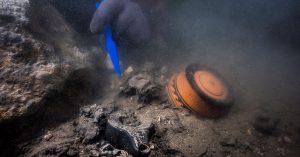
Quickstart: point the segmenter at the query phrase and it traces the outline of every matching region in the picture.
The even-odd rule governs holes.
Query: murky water
[[[297,117],[300,110],[298,106],[300,99],[299,95],[300,89],[300,85],[299,70],[300,66],[299,31],[300,26],[297,20],[300,16],[297,10],[298,2],[292,0],[288,1],[273,1],[271,5],[268,1],[242,1],[219,1],[215,2],[209,1],[193,1],[177,2],[178,4],[173,6],[172,11],[169,15],[169,27],[172,33],[172,37],[179,38],[176,40],[172,39],[173,44],[169,44],[169,47],[158,50],[154,55],[164,57],[155,57],[162,65],[167,64],[174,70],[178,70],[190,63],[195,62],[215,68],[228,79],[230,83],[234,88],[238,99],[241,99],[241,104],[245,104],[244,109],[255,108],[261,105],[274,111],[278,111],[283,114],[289,114]]]

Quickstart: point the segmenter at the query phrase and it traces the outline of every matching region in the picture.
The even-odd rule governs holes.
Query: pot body
[[[224,79],[212,70],[198,65],[191,65],[184,71],[174,75],[171,78],[168,82],[166,88],[168,95],[169,102],[177,106],[185,107],[203,117],[214,118],[220,117],[226,113],[227,109],[233,102],[230,90]]]

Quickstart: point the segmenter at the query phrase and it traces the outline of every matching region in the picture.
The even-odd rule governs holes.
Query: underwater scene
[[[34,0],[0,0],[0,157],[7,157],[59,157],[212,157],[297,157],[300,153],[300,97],[300,0],[214,0]]]

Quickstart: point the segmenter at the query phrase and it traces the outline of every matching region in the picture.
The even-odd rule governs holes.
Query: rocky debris
[[[151,119],[137,117],[132,113],[121,111],[115,111],[116,109],[113,104],[109,103],[108,104],[98,105],[97,104],[86,106],[80,108],[79,118],[72,122],[62,125],[61,129],[54,130],[50,132],[49,131],[41,138],[45,140],[38,140],[36,145],[28,152],[29,156],[42,155],[55,155],[53,156],[66,155],[75,156],[79,154],[85,156],[111,156],[122,157],[148,155],[150,152],[150,148],[149,144],[150,138],[154,131],[154,126]],[[62,127],[64,126],[69,126],[66,128]]]
[[[0,26],[5,26],[5,25],[14,23],[21,27],[25,24],[29,23],[28,22],[28,19],[26,15],[26,10],[29,5],[29,0],[2,0],[0,3]]]
[[[4,120],[10,119],[13,117],[17,117],[29,113],[34,113],[37,108],[45,97],[50,94],[51,90],[57,84],[55,83],[61,82],[63,77],[65,77],[63,73],[67,74],[67,71],[60,68],[62,67],[57,66],[55,56],[52,60],[47,57],[46,53],[54,53],[48,45],[36,40],[29,36],[21,35],[24,40],[21,44],[9,42],[10,46],[5,42],[5,48],[0,48],[1,55],[0,64],[1,68],[0,69],[0,86],[1,90],[0,94],[2,98],[0,109],[1,110],[0,117],[0,122]]]
[[[78,127],[76,128],[78,133],[80,134],[83,139],[83,143],[90,143],[94,141],[98,138],[99,135],[101,130],[99,130],[104,128],[99,128],[97,124],[93,122],[93,120],[89,118],[80,117],[78,123]]]
[[[109,116],[107,124],[105,134],[105,139],[113,145],[117,147],[118,148],[123,149],[129,152],[131,155],[136,156],[144,156],[149,154],[150,152],[149,142],[150,138],[154,131],[154,126],[151,119],[148,119],[144,117],[137,120],[136,118],[121,112],[117,113]]]
[[[1,97],[0,108],[0,122],[34,111],[42,99],[42,97],[46,95],[47,91],[46,86],[50,88],[52,84],[42,79],[38,74],[44,71],[44,76],[53,76],[56,71],[58,70],[57,67],[52,66],[55,61],[55,57],[51,61],[47,55],[53,53],[51,46],[44,43],[33,38],[33,36],[27,32],[26,32],[24,27],[28,24],[28,17],[25,15],[26,9],[29,4],[28,0],[15,1],[17,0],[6,0],[0,2],[0,20],[1,18],[0,33],[0,78]]]
[[[118,118],[121,124],[127,126],[136,127],[140,125],[141,125],[141,123],[134,113],[122,113],[122,115]]]
[[[85,49],[75,45],[77,39],[73,37],[77,35],[72,30],[59,15],[56,10],[44,1],[12,0],[5,0],[0,2],[0,80],[0,124],[5,121],[34,114],[46,104],[50,100],[56,98],[58,94],[65,92],[73,93],[78,95],[78,89],[71,88],[66,83],[72,83],[73,79],[67,79],[77,75],[76,71],[79,69],[86,69],[90,70],[87,63],[88,57]],[[85,84],[89,85],[89,80],[83,77],[86,75],[82,75],[81,80],[82,84],[80,89],[85,88]],[[42,10],[43,14],[37,13]],[[96,87],[95,85],[90,85]]]
[[[46,132],[40,139],[44,139],[42,140],[38,139],[30,145],[22,146],[25,148],[21,148],[30,156],[43,155],[57,156],[62,155],[78,156],[76,155],[85,156],[106,156],[127,157],[133,155],[133,156],[148,155],[150,151],[149,141],[151,136],[154,132],[154,126],[151,119],[147,118],[142,119],[131,112],[116,109],[118,108],[110,101],[103,101],[106,102],[101,105],[96,104],[82,107],[80,109],[79,117],[75,120],[62,125],[57,129]]]
[[[114,112],[115,108],[113,104],[107,103],[109,104],[97,105],[97,104],[81,107],[80,110],[79,117],[75,120],[64,124],[60,126],[56,129],[51,131],[47,131],[45,135],[40,138],[44,140],[37,139],[36,141],[31,143],[31,145],[26,144],[21,147],[26,153],[27,156],[98,156],[108,156],[125,157],[130,156],[126,151],[120,150],[115,148],[111,145],[104,141],[105,136],[104,132],[106,127],[107,120],[107,116],[113,112]]]
[[[102,101],[101,105],[96,104],[80,108],[79,118],[75,120],[74,126],[76,134],[71,137],[78,142],[73,142],[73,147],[64,146],[60,144],[52,145],[52,143],[61,138],[54,131],[50,131],[53,136],[49,141],[43,140],[37,141],[43,143],[48,143],[47,148],[44,145],[43,150],[38,152],[45,157],[45,152],[49,152],[49,156],[56,156],[60,154],[72,156],[73,153],[77,156],[115,156],[119,157],[132,156],[141,156],[142,153],[137,155],[132,149],[135,151],[142,149],[146,156],[205,156],[241,156],[241,154],[247,156],[264,156],[268,154],[270,148],[265,147],[267,143],[264,140],[264,136],[260,134],[260,139],[255,139],[256,137],[244,132],[245,135],[241,136],[231,133],[229,129],[224,131],[224,135],[217,134],[222,137],[206,137],[211,140],[207,140],[204,136],[199,140],[205,144],[198,147],[192,144],[186,144],[186,142],[182,145],[178,146],[181,141],[182,137],[199,139],[199,137],[194,134],[198,127],[211,124],[205,120],[199,119],[192,121],[191,126],[186,124],[192,120],[192,116],[185,115],[187,110],[183,110],[169,107],[165,108],[160,104],[154,103],[138,110],[134,108],[140,103],[136,102],[124,103],[128,102],[127,98],[115,98],[114,100]],[[147,129],[150,127],[145,127],[146,131],[142,129],[145,124],[148,126],[155,125],[155,132],[150,139]],[[287,154],[286,148],[279,147],[276,151],[281,154]],[[143,143],[142,147],[138,147],[133,141],[149,141]],[[251,127],[247,122],[247,126],[244,129]],[[199,125],[192,125],[195,123],[202,123]],[[179,136],[180,138],[174,142]],[[152,124],[148,125],[150,121]],[[288,133],[286,136],[290,137]],[[217,121],[213,123],[219,123]]]
[[[258,131],[264,134],[270,135],[271,134],[275,131],[279,122],[279,120],[278,118],[273,116],[265,110],[261,110],[263,111],[260,111],[256,114],[255,119],[253,123],[253,127]]]
[[[107,156],[109,155],[116,156],[120,154],[121,154],[121,150],[115,148],[110,144],[106,143],[108,144],[104,144],[100,149],[100,154],[103,156]]]
[[[49,141],[53,136],[49,131],[47,134],[43,136],[43,139],[47,141]]]
[[[101,105],[96,104],[88,106],[81,107],[80,110],[80,116],[83,116],[89,118],[93,118],[93,120],[96,124],[97,123],[101,122],[101,118],[100,120],[101,116],[102,118],[107,116],[112,113],[117,109],[116,105],[113,103],[109,103],[105,104],[101,104]]]
[[[89,102],[98,96],[100,78],[99,75],[99,69],[92,70],[100,66],[91,66],[94,62],[88,57],[94,53],[88,53],[86,47],[79,45],[75,34],[53,7],[49,6],[44,0],[33,1],[23,0],[5,0],[0,2],[0,126],[1,130],[0,137],[0,156],[7,154],[15,153],[15,144],[11,141],[20,136],[26,136],[25,138],[36,136],[37,132],[31,132],[31,130],[37,130],[42,127],[47,125],[45,121],[49,123],[54,123],[61,119],[65,120],[73,116],[80,104]],[[49,135],[43,141],[51,142],[55,139]],[[90,57],[96,60],[99,64],[99,57]],[[53,150],[53,153],[60,154],[60,151]],[[44,146],[45,151],[48,151]],[[101,52],[100,49],[97,53]]]
[[[162,94],[162,88],[163,90],[162,84],[159,83],[151,76],[152,75],[139,73],[128,78],[122,85],[120,94],[122,95],[129,96],[137,96],[139,102],[148,103],[154,100],[155,100],[159,99]]]
[[[94,145],[87,145],[85,148],[85,152],[91,157],[99,157],[100,155],[99,148],[98,144],[99,145],[98,143]]]
[[[104,141],[100,142],[102,143],[98,143],[91,145],[89,145],[85,146],[84,152],[85,153],[81,155],[87,155],[91,157],[98,157],[102,156],[113,157],[132,157],[126,151],[120,150],[114,147],[110,144]]]
[[[82,107],[80,110],[80,116],[78,120],[78,123],[76,127],[76,131],[82,139],[83,144],[84,143],[91,143],[98,139],[99,139],[100,134],[104,132],[108,114],[112,113],[114,110],[114,106],[111,104],[106,107],[101,106],[96,104],[94,104],[94,105]]]

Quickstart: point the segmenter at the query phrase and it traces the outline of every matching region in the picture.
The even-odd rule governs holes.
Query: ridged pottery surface
[[[181,106],[185,107],[194,112],[204,117],[215,118],[220,116],[224,114],[229,106],[234,102],[231,95],[230,89],[222,77],[213,70],[206,67],[195,64],[191,64],[193,65],[188,66],[185,71],[179,73],[172,76],[168,82],[166,87],[169,101],[176,106]]]

